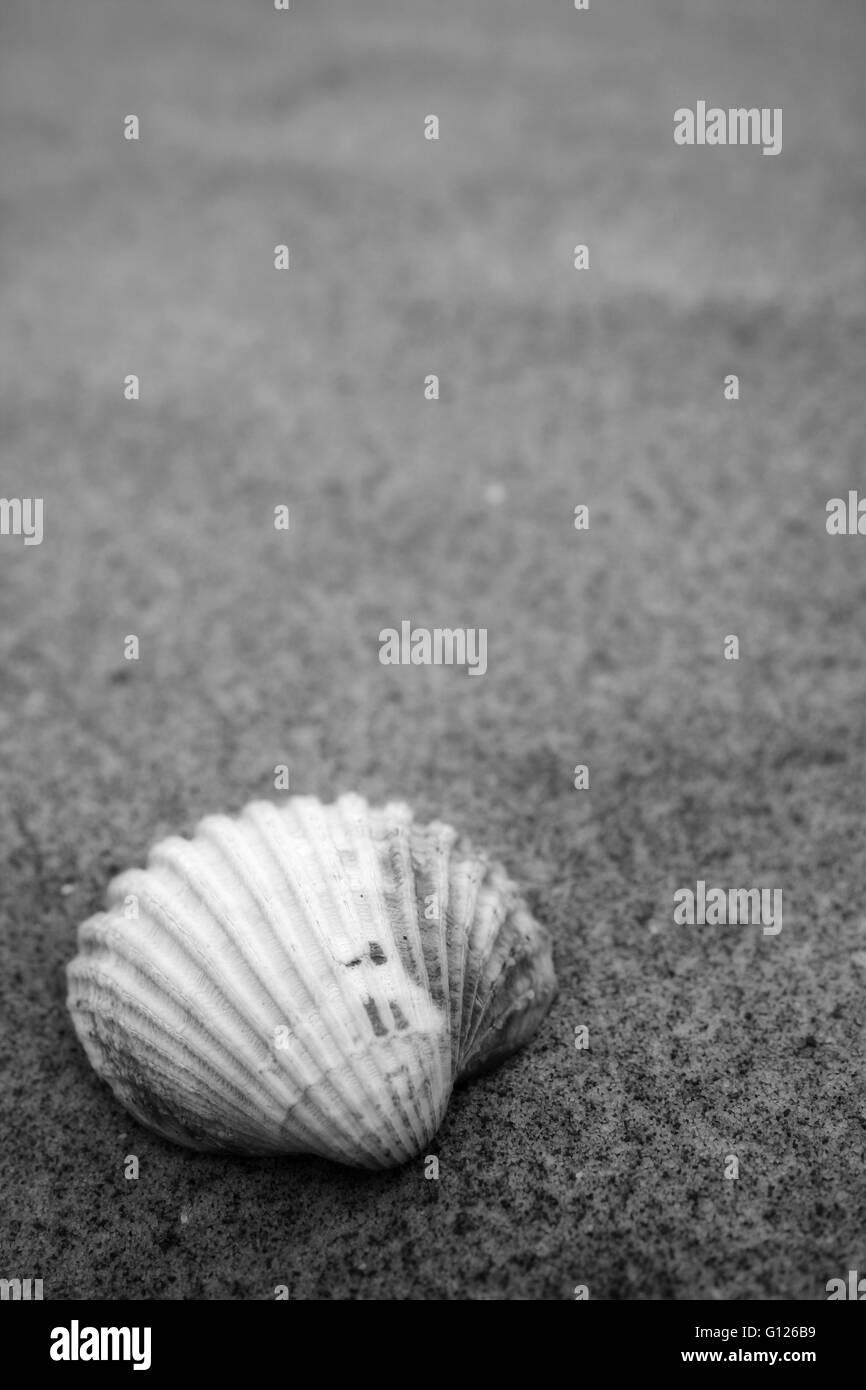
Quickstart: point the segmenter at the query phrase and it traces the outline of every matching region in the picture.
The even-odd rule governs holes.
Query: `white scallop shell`
[[[68,967],[68,1007],[91,1064],[135,1117],[171,1140],[197,1149],[317,1155],[361,1167],[392,1167],[423,1151],[439,1126],[455,1082],[494,1065],[521,1045],[535,1029],[556,992],[550,941],[500,867],[475,852],[446,824],[414,825],[410,808],[398,802],[372,810],[362,798],[349,794],[328,807],[311,797],[248,805],[238,818],[204,818],[192,840],[171,837],[152,848],[146,870],[131,870],[112,880],[106,910],[79,927],[79,953]]]

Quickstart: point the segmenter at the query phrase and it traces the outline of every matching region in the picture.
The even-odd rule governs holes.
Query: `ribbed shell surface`
[[[172,1141],[196,1148],[252,1153],[315,1154],[354,1166],[389,1168],[423,1151],[440,1125],[454,1083],[498,1063],[531,1035],[556,993],[550,941],[500,867],[475,852],[442,822],[416,827],[409,807],[399,802],[374,810],[359,796],[347,795],[328,806],[311,797],[294,797],[281,806],[253,802],[236,818],[212,815],[201,822],[193,839],[168,838],[151,849],[147,869],[124,872],[109,885],[106,909],[78,928],[79,953],[68,967],[68,1007],[91,1064],[135,1117]]]

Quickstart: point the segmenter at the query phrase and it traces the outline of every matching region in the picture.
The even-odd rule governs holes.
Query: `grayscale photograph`
[[[822,1360],[812,1306],[866,1296],[866,6],[851,0],[0,0],[0,440],[0,1109],[0,1301],[56,1304],[31,1365],[115,1359],[159,1372],[159,1305],[312,1301],[568,1302],[681,1306],[669,1360]],[[603,1311],[571,1309],[569,1331],[590,1328]]]

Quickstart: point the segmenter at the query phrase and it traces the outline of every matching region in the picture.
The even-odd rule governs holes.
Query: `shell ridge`
[[[312,1031],[294,1016],[288,1023],[298,1038],[304,1035],[303,1045],[313,1068],[301,1093],[312,1096],[315,1091],[320,1104],[323,1091],[338,1100],[337,1108],[331,1111],[331,1122],[346,1139],[362,1147],[369,1157],[381,1159],[385,1153],[380,1138],[372,1126],[365,1126],[363,1110],[344,1083],[342,1059],[333,1046],[328,1046],[330,1039],[325,1026]],[[274,917],[272,901],[265,884],[254,879],[245,838],[221,825],[211,830],[218,835],[227,862],[260,918],[268,927],[272,944],[278,948],[291,970],[290,981],[298,982],[297,964],[285,948],[284,938]],[[270,1024],[263,1020],[266,1030],[272,1037],[274,1027],[286,1026],[286,1012],[271,984],[272,977],[263,959],[262,974],[274,1012]],[[273,862],[267,837],[263,833],[260,818],[246,817],[246,828],[259,850],[265,854],[265,865],[259,864],[260,872]],[[308,1015],[314,1019],[321,1017],[317,1010]]]
[[[229,1020],[229,1004],[243,1028],[237,1046],[246,1053],[249,1066],[258,1072],[272,1065],[273,1054],[263,1034],[260,1013],[262,987],[269,991],[268,973],[260,965],[258,973],[244,953],[239,953],[232,969],[232,958],[218,949],[217,933],[226,938],[225,923],[229,918],[225,894],[225,874],[216,883],[209,869],[209,858],[200,854],[194,858],[187,851],[189,841],[166,841],[164,853],[151,855],[154,865],[149,882],[145,874],[139,889],[140,907],[163,927],[177,950],[189,959],[193,976],[210,977],[219,989],[223,1003],[220,1013]],[[202,875],[196,886],[196,900],[209,917],[206,924],[194,915],[191,920],[197,931],[184,930],[177,916],[177,895],[172,886],[171,877],[186,879],[197,871]],[[292,1098],[285,1090],[285,1078],[270,1070],[273,1089],[280,1087],[278,1098],[287,1110]],[[245,969],[247,977],[244,987],[238,977],[237,963]],[[190,984],[187,991],[191,1001],[197,997],[195,989]],[[234,918],[239,916],[238,902],[233,900]],[[211,833],[216,818],[209,818]]]
[[[476,1033],[479,1015],[484,1006],[483,994],[479,1005],[479,995],[485,976],[486,963],[497,933],[505,919],[506,910],[498,895],[492,878],[495,874],[492,866],[488,865],[486,874],[479,888],[476,903],[476,909],[470,930],[466,982],[466,996],[464,1008],[466,1018],[463,1054],[469,1049]]]
[[[372,840],[380,861],[384,891],[384,910],[392,921],[399,915],[398,929],[392,932],[393,943],[405,972],[413,985],[430,997],[430,990],[418,914],[410,843],[411,813],[401,803],[389,805],[371,819]],[[451,1076],[446,1057],[446,1040],[443,1026],[439,1044],[432,1047],[433,1072],[426,1078],[422,1099],[427,1122],[435,1133],[451,1092]],[[414,992],[410,997],[413,1007],[412,1017],[420,1028],[421,1022]]]
[[[236,1052],[219,1040],[209,1027],[203,1014],[188,1013],[187,1025],[215,1044],[215,1050],[241,1075],[231,1089],[247,1096],[248,1101],[258,1092],[261,1113],[276,1121],[284,1116],[289,1101],[286,1092],[287,1076],[278,1075],[272,1063],[267,1068],[246,1057],[239,1048]],[[69,981],[80,986],[98,984],[104,997],[113,992],[123,1001],[127,1009],[139,1008],[144,1014],[141,990],[134,994],[128,984],[125,989],[116,971],[107,972],[92,964],[83,977],[74,962],[66,969]],[[110,923],[107,928],[112,932],[114,954],[150,983],[155,984],[149,972],[130,958],[129,953],[135,951],[135,946],[122,930]],[[300,1110],[296,1116],[301,1133],[324,1143],[328,1135],[325,1118],[319,1106],[317,1114],[305,1116]],[[162,994],[180,1010],[189,1004],[187,996],[181,992],[176,993],[169,980],[163,985]],[[193,1048],[191,1040],[184,1045],[198,1057],[200,1069],[207,1074],[213,1069],[213,1061],[202,1047]],[[180,1042],[179,1033],[166,1028],[163,1020],[162,1029],[165,1038],[174,1045]],[[253,1085],[245,1092],[241,1092],[241,1080],[245,1076]],[[88,1004],[77,1003],[95,1013],[92,998]],[[154,1022],[158,1016],[151,1009],[145,1014]],[[142,1044],[144,1035],[137,1034],[137,1040]]]
[[[418,1152],[431,1136],[431,1123],[435,1129],[435,1111],[423,1113],[433,1094],[428,1092],[424,1080],[431,1042],[441,1032],[441,1020],[426,1001],[426,1017],[420,1017],[423,996],[406,971],[394,939],[393,924],[388,917],[380,856],[375,852],[371,812],[365,803],[352,796],[340,798],[335,805],[330,837],[350,887],[362,939],[379,948],[378,964],[372,964],[368,956],[362,963],[364,985],[369,990],[368,1003],[373,1000],[385,1034],[390,1032],[401,1052],[412,1058],[414,1038],[414,1067],[404,1060],[406,1071],[403,1085],[398,1085],[397,1076],[387,1070],[387,1050],[378,1048],[373,1058],[404,1128],[403,1140],[410,1155]],[[404,1000],[417,1023],[400,1034],[390,1003],[403,987]],[[387,937],[387,953],[378,938]],[[391,1020],[380,1018],[387,1007]]]
[[[459,871],[456,877],[459,888],[455,895],[461,919],[460,939],[462,956],[460,975],[460,998],[457,1006],[459,1018],[456,1043],[455,1070],[459,1072],[460,1062],[471,1017],[470,980],[471,955],[470,951],[472,927],[477,909],[479,891],[486,872],[486,861],[478,855],[468,845],[462,848],[466,856],[457,867]]]
[[[280,859],[280,840],[292,832],[285,824],[285,812],[279,810],[270,803],[259,803],[249,810],[254,819],[271,862],[286,876],[287,887],[293,891],[288,869]],[[306,921],[300,930],[313,939],[323,964],[329,971],[335,992],[343,1003],[351,1006],[352,1017],[360,1017],[357,996],[350,994],[340,974],[338,964],[331,955],[321,948],[318,931],[314,929],[314,908],[321,915],[328,915],[328,907],[338,907],[329,901],[325,906],[320,902],[302,904],[306,912]],[[354,1031],[342,1027],[349,1059],[360,1058],[368,1045],[360,1024]],[[356,1112],[356,1119],[360,1122],[362,1115],[349,1092],[349,1098]],[[380,1151],[383,1146],[376,1136]],[[333,1063],[329,1063],[329,1070],[333,1069]],[[294,887],[300,891],[300,884]]]
[[[447,1072],[449,1089],[453,1087],[454,1073],[450,1054],[451,1020],[450,983],[446,933],[443,926],[448,908],[448,892],[447,863],[443,875],[437,822],[436,826],[420,828],[413,825],[410,843],[415,886],[416,910],[431,997],[443,1013],[448,1044]]]
[[[394,1089],[383,1075],[380,1050],[372,1045],[377,1039],[376,1029],[383,1027],[378,1008],[373,1015],[368,1005],[375,1002],[376,985],[371,972],[377,968],[366,959],[365,950],[369,941],[369,931],[359,910],[358,894],[347,880],[347,865],[341,857],[335,835],[336,808],[331,808],[331,817],[313,798],[295,798],[281,814],[295,826],[306,843],[307,853],[315,869],[315,888],[322,915],[331,925],[331,941],[321,943],[332,964],[333,978],[343,1004],[357,1021],[358,1035],[365,1045],[359,1049],[355,1043],[354,1057],[361,1066],[359,1078],[379,1123],[385,1127],[384,1143],[406,1158],[412,1156],[418,1138]],[[356,960],[355,966],[338,969],[341,957],[344,962]],[[366,804],[355,798],[357,809]]]

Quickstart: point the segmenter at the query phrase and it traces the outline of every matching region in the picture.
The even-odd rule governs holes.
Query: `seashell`
[[[68,1008],[92,1065],[134,1117],[165,1137],[194,1149],[263,1154],[311,1154],[370,1169],[398,1165],[424,1150],[440,1125],[454,1084],[493,1067],[523,1044],[540,1022],[556,991],[549,934],[531,915],[504,871],[439,821],[420,827],[402,802],[372,810],[360,796],[345,795],[329,806],[312,797],[293,797],[283,807],[253,802],[236,818],[212,816],[201,821],[192,840],[170,837],[151,849],[147,869],[123,872],[109,884],[106,909],[79,926],[79,952],[68,967]]]

